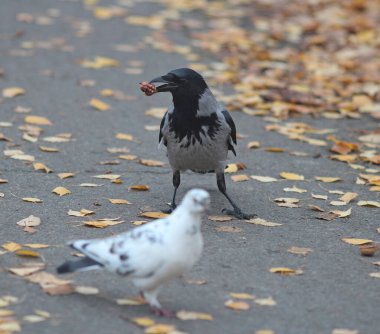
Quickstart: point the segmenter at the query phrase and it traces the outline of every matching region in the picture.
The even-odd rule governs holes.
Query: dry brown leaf
[[[139,214],[140,217],[151,218],[155,219],[159,219],[164,218],[168,216],[168,214],[161,212],[154,212],[151,211],[147,212],[143,212]]]
[[[244,174],[239,174],[235,175],[231,175],[231,177],[232,181],[237,182],[249,181],[250,179],[250,177],[248,175]]]
[[[370,273],[369,276],[371,277],[380,279],[380,272],[373,272],[375,273]]]
[[[116,299],[116,303],[119,305],[125,305],[134,306],[143,305],[147,304],[147,301],[143,298],[140,296],[134,296],[136,297]]]
[[[151,108],[146,111],[145,114],[145,115],[160,119],[161,120],[164,116],[167,110],[167,108],[160,108],[154,107],[156,108]]]
[[[154,324],[153,326],[147,327],[144,333],[147,334],[167,334],[174,333],[175,329],[175,326],[166,324]]]
[[[15,253],[16,255],[26,257],[40,257],[40,254],[38,252],[30,250],[22,249],[18,249],[20,250],[16,250]]]
[[[300,247],[293,246],[286,250],[289,252],[293,254],[301,255],[305,256],[309,254],[309,253],[313,251],[311,248],[308,248]]]
[[[305,189],[299,188],[295,186],[294,186],[290,188],[287,188],[289,187],[282,189],[286,192],[292,192],[301,193],[305,193],[308,191]]]
[[[60,196],[64,196],[70,194],[71,192],[71,191],[64,187],[60,186],[55,188],[52,190],[52,193],[54,193]]]
[[[31,274],[35,273],[44,269],[46,265],[43,263],[38,263],[32,262],[34,263],[25,263],[21,266],[20,267],[16,267],[8,268],[8,271],[18,276],[22,277],[27,276]]]
[[[43,163],[36,162],[38,163],[34,163],[33,166],[35,170],[41,170],[45,172],[46,173],[50,173],[54,172]]]
[[[74,289],[75,292],[80,294],[87,295],[91,295],[98,294],[99,292],[99,290],[97,288],[88,286],[76,286]]]
[[[233,217],[226,215],[210,215],[212,216],[208,216],[208,219],[212,221],[221,222],[230,221],[234,219]]]
[[[353,238],[342,238],[341,240],[345,242],[346,243],[353,245],[361,245],[369,243],[372,243],[373,241],[369,239]]]
[[[283,207],[291,208],[295,208],[299,207],[298,204],[300,200],[296,198],[277,198],[273,200],[278,206]]]
[[[29,124],[38,125],[52,125],[51,121],[45,117],[39,116],[29,115],[25,117],[24,121]]]
[[[328,196],[327,195],[323,195],[313,194],[312,192],[311,196],[316,199],[327,200],[328,198]]]
[[[341,181],[341,178],[337,177],[329,177],[315,176],[315,179],[322,182],[329,183],[340,181]]]
[[[21,199],[26,202],[36,203],[40,203],[44,202],[40,199],[31,197],[26,197]]]
[[[228,308],[234,310],[242,311],[246,311],[250,309],[251,307],[249,303],[242,301],[227,300],[224,305]]]
[[[242,232],[242,229],[238,227],[230,226],[221,226],[214,229],[217,230],[215,231],[222,232],[237,233]]]
[[[85,227],[86,226],[98,228],[105,228],[109,226],[112,226],[124,223],[124,221],[114,220],[102,220],[98,219],[100,220],[88,221],[84,222]]]
[[[1,245],[2,248],[8,251],[13,252],[14,252],[22,248],[22,245],[19,244],[14,242],[8,242],[6,243]]]
[[[24,246],[34,249],[42,249],[50,247],[48,244],[32,243],[28,244],[24,244]]]
[[[366,201],[362,200],[357,203],[358,206],[362,206],[375,207],[380,208],[380,202],[374,201]]]
[[[210,321],[214,320],[213,316],[211,314],[205,313],[196,312],[181,310],[176,313],[177,318],[181,320],[205,320]]]
[[[165,165],[165,163],[157,160],[141,159],[138,162],[143,165],[151,167],[161,167]]]
[[[230,296],[235,299],[246,299],[251,300],[257,298],[254,295],[246,293],[230,293]]]
[[[350,208],[349,209],[345,211],[335,210],[331,211],[331,213],[338,215],[339,218],[349,217],[347,216],[351,215],[352,211],[352,207]]]
[[[270,272],[273,273],[279,274],[285,276],[303,275],[303,270],[299,269],[294,269],[286,267],[274,267],[269,269]]]
[[[67,172],[63,173],[58,173],[57,176],[61,179],[71,178],[75,176],[75,173],[70,172]]]
[[[118,139],[122,140],[133,141],[134,141],[134,137],[132,135],[123,133],[117,133],[115,137]]]
[[[131,221],[132,224],[136,226],[138,226],[148,223],[148,221],[142,220],[134,220],[136,221]]]
[[[18,222],[17,221],[17,225],[24,227],[31,226],[39,226],[41,222],[40,218],[32,215],[31,215],[28,217],[23,219]]]
[[[264,151],[275,153],[282,153],[287,151],[286,149],[277,147],[269,147],[264,149],[266,150]]]
[[[272,227],[280,226],[283,224],[278,223],[270,222],[260,218],[252,218],[254,219],[246,220],[246,222],[252,224],[265,226]]]
[[[137,191],[149,191],[150,187],[146,185],[140,184],[136,184],[138,185],[133,185],[129,187],[129,189]]]
[[[155,322],[154,320],[147,317],[137,317],[135,318],[131,318],[130,321],[141,327],[149,327],[155,324]]]
[[[89,101],[89,105],[93,108],[100,111],[105,111],[110,109],[110,105],[98,99],[94,98],[93,98]]]
[[[80,65],[85,68],[99,69],[103,68],[112,67],[116,67],[120,66],[120,63],[116,60],[111,58],[105,57],[98,57],[98,56],[93,59],[95,60],[90,60],[86,59],[80,62]]]
[[[278,181],[278,179],[268,176],[263,176],[251,175],[250,177],[255,180],[258,181],[266,183],[267,182],[274,182]]]
[[[346,193],[338,199],[341,201],[346,203],[347,204],[349,203],[358,196],[358,194],[353,192],[348,192]]]
[[[103,179],[111,180],[115,180],[119,178],[120,178],[121,175],[115,174],[99,174],[101,175],[97,175],[93,176],[94,178]]]
[[[3,89],[2,92],[3,97],[8,98],[12,98],[20,95],[24,95],[25,94],[25,90],[23,88],[19,87],[8,87]]]
[[[250,149],[255,149],[260,147],[261,146],[259,141],[251,141],[247,144],[247,148]]]
[[[129,200],[124,199],[107,199],[113,204],[133,204],[128,201]]]
[[[359,331],[358,330],[346,329],[342,328],[338,328],[336,329],[332,329],[334,330],[330,333],[333,334],[359,334]]]
[[[245,164],[243,163],[235,163],[231,164],[228,164],[224,171],[226,173],[234,173],[240,170],[243,170],[247,168]]]
[[[343,155],[344,154],[340,155],[331,155],[329,158],[333,160],[336,160],[344,162],[351,163],[357,160],[360,157],[356,154],[347,154]]]
[[[355,151],[359,149],[359,145],[356,143],[347,142],[343,141],[335,141],[334,145],[333,146],[330,150],[333,152],[341,154],[347,154],[353,151]]]
[[[289,180],[304,180],[304,176],[302,175],[289,172],[281,172],[280,175],[283,178]]]
[[[254,303],[261,306],[274,306],[278,303],[271,297],[267,297],[269,298],[258,298],[254,300]]]

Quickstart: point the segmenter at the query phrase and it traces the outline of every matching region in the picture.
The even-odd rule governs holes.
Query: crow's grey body
[[[170,165],[174,171],[184,171],[188,169],[199,172],[206,172],[211,170],[217,172],[223,172],[226,165],[228,150],[227,142],[231,142],[231,129],[226,120],[222,112],[224,109],[216,100],[210,90],[206,89],[204,93],[199,100],[199,107],[194,118],[199,119],[203,117],[211,117],[215,115],[215,122],[212,137],[209,134],[211,126],[206,124],[201,126],[201,130],[198,138],[194,133],[180,138],[173,127],[171,121],[174,110],[174,106],[169,107],[167,114],[165,116],[161,131],[162,137],[160,143],[160,147],[164,142],[167,147],[167,153]]]

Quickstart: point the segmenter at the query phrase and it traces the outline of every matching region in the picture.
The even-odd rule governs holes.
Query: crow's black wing
[[[165,124],[168,112],[169,111],[167,111],[162,119],[160,124],[159,137],[159,143],[161,142],[163,135],[162,130]],[[167,143],[165,139],[163,143],[166,147],[167,145]]]
[[[236,127],[234,122],[230,114],[227,110],[223,110],[222,113],[225,118],[226,121],[229,126],[231,131],[230,133],[230,137],[235,145],[237,144],[236,137]],[[228,144],[228,149],[232,151],[236,157],[236,152],[229,139]]]

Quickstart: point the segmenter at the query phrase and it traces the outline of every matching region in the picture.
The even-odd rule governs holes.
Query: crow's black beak
[[[156,91],[159,92],[171,92],[178,88],[178,83],[174,82],[171,80],[165,75],[163,76],[152,79],[149,83],[163,83],[162,85],[156,86]]]

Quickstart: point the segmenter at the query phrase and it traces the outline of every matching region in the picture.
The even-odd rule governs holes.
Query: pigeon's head
[[[183,200],[183,205],[187,207],[188,210],[192,213],[199,213],[203,212],[209,207],[210,203],[210,196],[208,192],[202,189],[198,189],[197,188],[190,190],[185,196]]]
[[[208,86],[203,78],[200,74],[193,70],[188,68],[180,68],[171,71],[165,75],[152,79],[149,83],[162,83],[156,87],[156,92],[172,92],[173,97],[180,96],[199,96],[203,94],[205,90]]]

